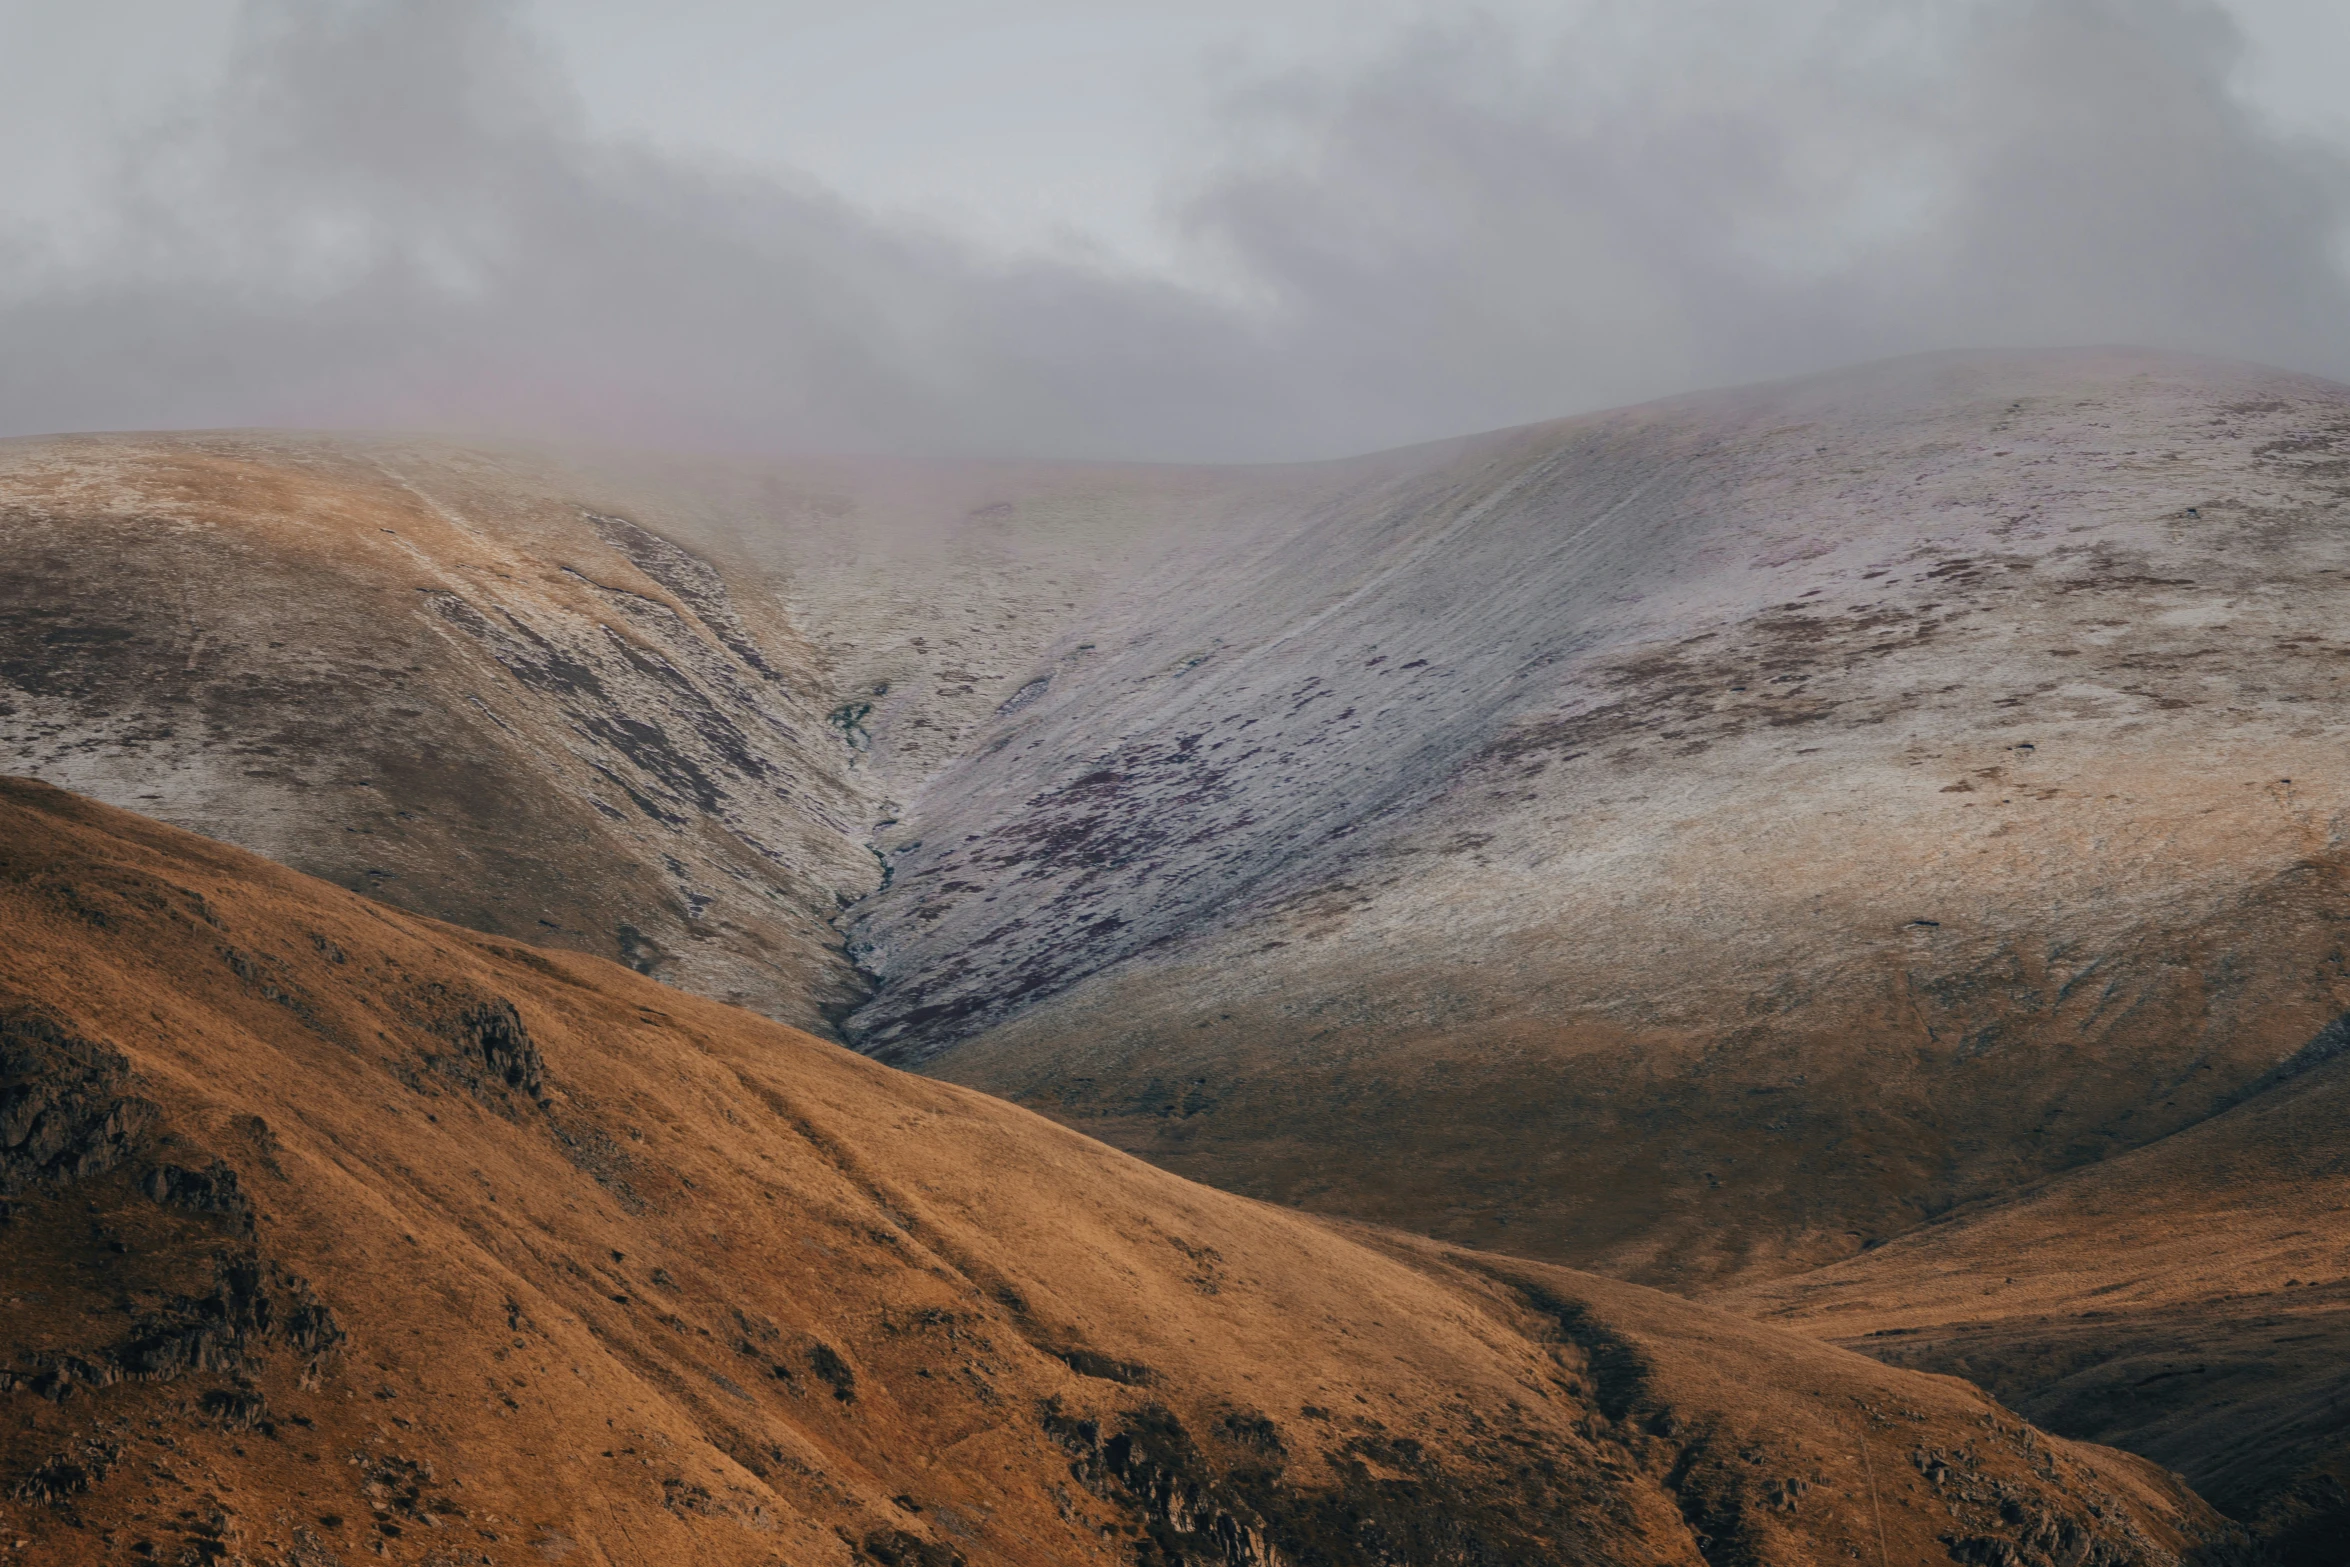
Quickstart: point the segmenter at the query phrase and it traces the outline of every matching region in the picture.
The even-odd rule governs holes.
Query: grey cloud
[[[233,85],[200,115],[127,141],[107,242],[67,266],[44,266],[34,246],[0,247],[0,431],[296,422],[533,430],[668,445],[1199,458],[1315,455],[1487,427],[1685,388],[1930,347],[2122,340],[2350,371],[2350,301],[2332,251],[2348,204],[2341,157],[2273,136],[2229,95],[2233,31],[2197,0],[2011,0],[1873,8],[1865,29],[1829,8],[1794,46],[1761,53],[1736,31],[1743,7],[1685,0],[1672,48],[1609,52],[1588,30],[1538,47],[1498,20],[1431,28],[1372,73],[1259,84],[1232,106],[1243,152],[1196,186],[1181,210],[1189,237],[1243,288],[1211,291],[1056,262],[994,263],[803,182],[595,140],[512,6],[473,0],[251,0]]]
[[[1653,78],[1611,86],[1569,57],[1526,59],[1502,30],[1432,39],[1416,57],[1276,112],[1311,112],[1328,124],[1327,154],[1309,171],[1239,175],[1203,200],[1202,221],[1292,304],[1291,328],[1310,362],[1343,367],[1354,398],[1335,416],[1391,440],[1428,428],[1437,407],[1470,426],[1928,348],[2116,342],[2234,355],[2340,374],[2350,363],[2350,296],[2331,249],[2349,206],[2340,154],[2272,137],[2227,91],[2237,38],[2220,12],[2185,0],[2020,0],[1976,6],[1875,6],[1867,34],[1839,7],[1790,64],[1743,60],[1737,35]],[[1929,60],[1901,57],[1900,42],[1927,44]]]

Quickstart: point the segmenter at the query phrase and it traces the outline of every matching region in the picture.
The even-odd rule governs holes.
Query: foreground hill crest
[[[1900,1371],[1632,1286],[1312,1220],[1189,1185],[999,1102],[895,1073],[761,1019],[662,989],[608,962],[515,946],[393,912],[234,851],[30,783],[0,784],[0,1171],[6,1182],[0,1329],[0,1520],[30,1564],[237,1560],[293,1567],[342,1562],[1144,1563],[1801,1562],[1848,1557],[2175,1563],[2233,1538],[2209,1510],[2151,1465],[2042,1436],[1962,1384]]]

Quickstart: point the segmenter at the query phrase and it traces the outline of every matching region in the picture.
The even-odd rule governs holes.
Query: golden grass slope
[[[228,848],[26,781],[0,784],[0,1386],[0,1539],[22,1563],[880,1563],[1754,1563],[1988,1561],[2168,1563],[2224,1543],[2228,1531],[2187,1490],[2142,1460],[2042,1436],[1961,1382],[1902,1370],[1636,1287],[1316,1220],[1188,1184],[996,1100],[900,1074],[749,1014],[665,989],[598,958],[525,948],[394,911]]]

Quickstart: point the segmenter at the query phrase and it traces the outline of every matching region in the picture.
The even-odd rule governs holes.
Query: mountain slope
[[[871,880],[863,800],[841,775],[810,651],[770,605],[732,596],[711,570],[630,524],[559,500],[510,467],[478,454],[432,461],[365,443],[224,437],[11,442],[0,465],[0,744],[17,768],[137,806],[407,907],[491,931],[573,943],[813,1023],[815,1006],[856,995],[829,924],[840,888]]]
[[[2125,1446],[2182,1472],[2219,1505],[2256,1525],[2286,1563],[2334,1563],[2350,1527],[2350,1195],[2350,1058],[2341,1053],[2350,1028],[2337,1022],[2241,1106],[2155,1143],[1982,1209],[1954,1215],[1856,1259],[1729,1296],[1731,1303],[1901,1364],[1966,1376],[1988,1386],[2054,1429]]]
[[[0,442],[0,755],[10,766],[241,845],[418,913],[615,957],[673,984],[819,1028],[866,998],[832,918],[881,880],[869,835],[1017,687],[1036,648],[1119,572],[1147,564],[1157,540],[1203,527],[1257,481],[1210,470],[808,461],[783,467],[638,455],[474,447],[413,438],[222,432]]]
[[[2087,353],[1929,357],[1343,462],[1248,470],[881,463],[733,464],[366,439],[225,435],[17,443],[0,473],[0,743],[11,765],[262,851],[419,912],[593,952],[1025,1103],[1211,1184],[1470,1243],[1690,1288],[1828,1263],[1948,1209],[2153,1140],[2210,1114],[2344,1009],[2338,702],[2350,615],[2350,393],[2327,382],[2171,356]]]
[[[1424,473],[1378,481],[1310,527],[1205,553],[1193,580],[1168,582],[1095,652],[929,787],[890,833],[892,880],[851,917],[880,994],[850,1020],[862,1046],[1035,1106],[1182,1172],[1235,1189],[1678,1286],[1828,1262],[1960,1203],[2153,1139],[2207,1115],[2344,1010],[2341,713],[2350,608],[2350,390],[2271,372],[2150,356],[2075,354],[1930,360],[1694,398],[1465,443]]]
[[[2038,1436],[1961,1383],[1903,1371],[1635,1287],[1319,1222],[1190,1185],[995,1101],[896,1073],[753,1016],[665,990],[600,960],[522,948],[396,913],[232,850],[26,782],[0,783],[0,1175],[5,1180],[0,1519],[20,1561],[841,1562],[1645,1562],[2006,1559],[2019,1545],[2098,1563],[2166,1563],[2227,1533],[2191,1494],[2137,1459]]]

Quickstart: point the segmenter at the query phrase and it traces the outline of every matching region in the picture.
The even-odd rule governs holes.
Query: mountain
[[[1,460],[0,746],[14,766],[179,822],[404,906],[504,934],[570,942],[803,1022],[856,991],[828,924],[839,890],[870,880],[871,859],[856,845],[867,807],[828,764],[836,742],[815,692],[815,657],[770,604],[732,596],[707,567],[620,519],[588,511],[492,458],[331,441],[229,437],[14,442]]]
[[[2019,1192],[2167,1147],[2217,1150],[2289,1060],[2348,1013],[2339,691],[2350,670],[2350,388],[2254,367],[2113,350],[1919,358],[1331,463],[1262,468],[731,460],[261,432],[55,438],[0,449],[0,763],[272,857],[406,912],[603,959],[1028,1107],[1212,1187],[1465,1246],[1783,1310],[1766,1285],[1882,1267]],[[2267,1287],[2258,1234],[2212,1217],[2203,1272],[2137,1286],[2186,1317],[2070,1317],[2055,1359],[2032,1306],[2011,1329],[1933,1295],[1885,1294],[1889,1346],[1974,1375],[2063,1430],[2148,1451],[2281,1540],[2329,1514],[2326,1441],[2279,1434],[2326,1406],[2327,1337],[2283,1355],[2264,1413],[2208,1372],[2161,1377],[2120,1414],[2098,1411],[2095,1373],[2272,1315],[2209,1301]],[[2229,1211],[2274,1169],[2166,1181]]]
[[[2337,768],[2350,580],[2350,389],[2246,368],[2116,353],[1918,360],[1515,431],[1389,464],[1307,515],[1216,545],[1076,636],[1095,645],[924,790],[883,838],[893,876],[849,921],[880,993],[850,1020],[861,1047],[1032,1104],[1169,1167],[1230,1188],[1684,1288],[1833,1261],[1948,1208],[2154,1139],[2208,1115],[2350,1006],[2338,961],[2345,796]]]
[[[1692,1289],[1834,1261],[1945,1210],[2157,1138],[2208,1115],[2349,1006],[2327,934],[2340,902],[2331,704],[2341,677],[2350,392],[2258,368],[2116,351],[1916,359],[1343,462],[1242,470],[861,462],[748,464],[347,437],[129,436],[16,443],[0,461],[0,747],[12,766],[246,846],[422,914],[589,951],[1024,1103],[1214,1185]]]
[[[1906,1371],[1635,1286],[1302,1216],[1189,1184],[996,1100],[893,1071],[755,1015],[675,992],[604,960],[518,945],[401,913],[232,849],[25,780],[0,783],[0,1397],[0,1530],[20,1563],[241,1561],[307,1567],[343,1562],[1160,1563],[2008,1561],[2025,1549],[2093,1563],[2169,1563],[2230,1546],[2231,1530],[2152,1464],[2039,1434],[1961,1382]]]
[[[1977,1209],[1953,1214],[1846,1263],[1738,1292],[1726,1302],[1902,1364],[1966,1377],[2000,1394],[2054,1430],[2124,1446],[2182,1472],[2212,1501],[2253,1524],[2283,1563],[2316,1567],[2339,1561],[2350,1526],[2350,1242],[2350,1027],[2333,1025],[2237,1107],[2158,1142]]]

